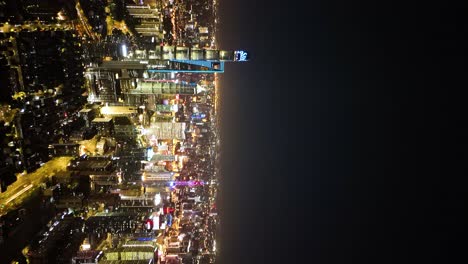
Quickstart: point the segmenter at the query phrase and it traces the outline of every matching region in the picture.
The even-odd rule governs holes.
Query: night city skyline
[[[250,52],[242,49],[225,50],[217,45],[217,0],[193,1],[158,0],[154,1],[95,0],[65,1],[31,1],[0,1],[2,65],[1,115],[2,141],[0,176],[0,263],[218,263],[220,218],[218,214],[218,199],[221,144],[218,113],[221,107],[219,78],[228,63],[246,63],[250,58]]]

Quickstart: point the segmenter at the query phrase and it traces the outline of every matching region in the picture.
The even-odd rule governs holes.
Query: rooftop
[[[125,116],[118,116],[114,117],[114,124],[117,125],[132,125],[132,124],[129,118]]]
[[[125,106],[105,106],[101,108],[101,113],[104,115],[128,115],[135,114],[137,113],[137,109],[135,107]]]
[[[150,264],[154,262],[151,260],[102,260],[98,262],[101,264]]]
[[[107,123],[111,121],[113,119],[111,118],[96,118],[91,121],[93,122],[102,122]]]
[[[97,258],[101,253],[102,255],[102,251],[91,250],[87,250],[85,251],[79,251],[75,257],[73,258],[78,259],[93,259]]]

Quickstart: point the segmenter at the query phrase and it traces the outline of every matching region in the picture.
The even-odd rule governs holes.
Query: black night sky
[[[221,18],[219,38],[222,49],[243,49],[251,51],[251,62],[227,65],[222,83],[223,95],[223,179],[221,263],[453,263],[458,256],[461,262],[467,258],[463,253],[466,242],[461,242],[467,223],[462,216],[466,208],[467,138],[466,100],[462,93],[466,86],[466,44],[467,24],[461,8],[439,2],[437,6],[426,3],[389,2],[323,1],[237,1],[221,1],[219,13]]]

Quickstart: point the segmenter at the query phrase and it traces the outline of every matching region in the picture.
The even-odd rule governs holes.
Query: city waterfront
[[[220,50],[216,38],[216,1],[166,1],[103,1],[80,0],[73,3],[24,4],[23,8],[14,9],[9,1],[0,6],[9,10],[8,16],[2,17],[0,28],[1,65],[2,97],[0,116],[3,149],[0,166],[0,263],[215,263],[217,252],[216,237],[220,222],[217,205],[220,144],[219,128],[220,90],[218,78],[224,71],[224,63],[248,61],[248,52]]]

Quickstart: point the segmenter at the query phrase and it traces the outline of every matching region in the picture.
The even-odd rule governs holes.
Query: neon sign
[[[248,59],[248,52],[244,51],[235,51],[235,60],[238,61],[247,61]]]

